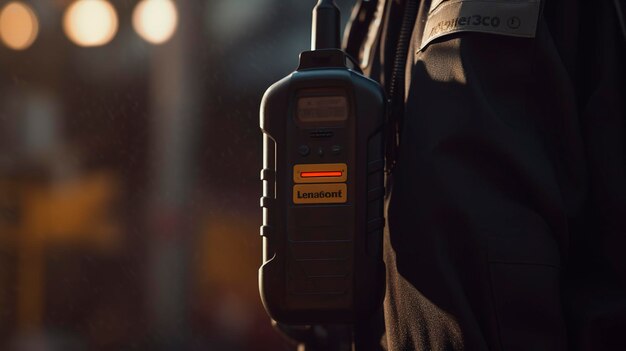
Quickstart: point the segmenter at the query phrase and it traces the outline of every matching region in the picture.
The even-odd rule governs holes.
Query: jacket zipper
[[[412,34],[415,24],[419,6],[418,0],[406,0],[403,17],[397,43],[392,73],[389,89],[389,104],[390,108],[387,114],[386,130],[386,171],[389,175],[395,166],[397,158],[397,150],[399,146],[404,109],[405,79],[406,64],[408,56],[408,50]]]

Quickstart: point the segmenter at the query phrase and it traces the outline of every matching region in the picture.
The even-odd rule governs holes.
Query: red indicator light
[[[308,178],[327,177],[340,177],[344,174],[343,173],[342,171],[317,171],[313,172],[301,172],[300,174],[301,178]]]

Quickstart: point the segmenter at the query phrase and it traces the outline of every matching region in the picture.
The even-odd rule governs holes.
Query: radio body
[[[335,49],[302,52],[298,69],[269,88],[262,99],[260,123],[263,134],[263,166],[261,178],[263,184],[262,211],[263,264],[259,270],[259,287],[264,306],[272,319],[285,324],[352,323],[379,307],[384,295],[384,266],[382,255],[384,180],[383,126],[386,109],[386,98],[381,85],[350,68],[350,61],[343,51]]]

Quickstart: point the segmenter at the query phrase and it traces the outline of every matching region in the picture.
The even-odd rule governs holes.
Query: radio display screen
[[[300,97],[297,102],[297,118],[302,122],[326,122],[345,121],[348,117],[348,102],[346,97],[340,95],[338,96],[312,96]]]

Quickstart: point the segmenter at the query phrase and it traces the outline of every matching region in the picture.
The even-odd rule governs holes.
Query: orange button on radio
[[[347,165],[344,163],[339,163],[335,164],[303,164],[295,165],[293,169],[294,170],[293,177],[294,183],[335,183],[346,182],[347,178]]]

